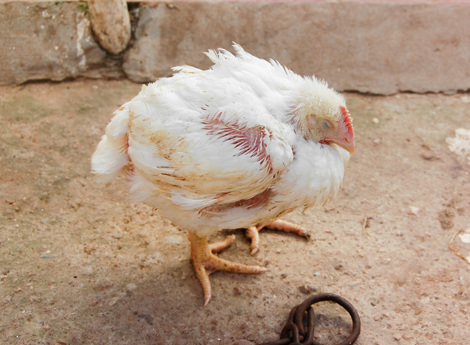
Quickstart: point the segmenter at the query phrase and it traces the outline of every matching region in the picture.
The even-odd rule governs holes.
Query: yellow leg
[[[266,271],[264,267],[247,265],[232,262],[218,257],[215,253],[219,252],[231,245],[234,240],[235,236],[228,236],[224,241],[208,244],[207,237],[199,237],[193,233],[189,233],[188,238],[191,243],[191,260],[198,278],[202,286],[204,294],[204,305],[207,305],[212,296],[211,287],[209,276],[212,273],[218,270],[241,273],[255,274]]]
[[[246,235],[251,241],[251,255],[255,254],[259,249],[259,242],[260,244],[259,236],[259,232],[264,228],[292,233],[305,237],[310,240],[310,234],[307,230],[302,227],[298,225],[281,220],[276,220],[269,223],[262,224],[248,228],[246,230]]]

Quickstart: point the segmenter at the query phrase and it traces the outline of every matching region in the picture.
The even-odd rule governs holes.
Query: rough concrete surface
[[[137,93],[141,86],[125,81],[82,80],[73,82],[28,84],[21,87],[0,87],[0,214],[0,344],[232,344],[239,339],[256,343],[276,339],[290,309],[315,292],[332,292],[347,298],[359,311],[363,323],[358,345],[422,344],[465,345],[470,337],[470,265],[448,249],[449,240],[461,229],[468,229],[470,212],[470,166],[448,149],[446,141],[459,128],[470,129],[469,94],[449,96],[400,94],[390,97],[346,95],[355,125],[357,149],[348,167],[344,184],[336,202],[323,208],[295,212],[285,218],[314,231],[312,241],[272,231],[262,231],[260,252],[254,256],[249,255],[249,244],[240,231],[235,231],[237,242],[220,256],[239,262],[264,265],[270,270],[257,276],[222,273],[211,275],[214,297],[207,307],[203,307],[202,292],[189,261],[189,243],[183,230],[178,230],[151,208],[127,202],[123,178],[107,186],[95,183],[89,173],[91,156],[114,110]],[[327,304],[317,311],[318,341],[332,344],[348,332],[349,319]],[[470,256],[470,247],[457,236],[451,247],[465,256]]]
[[[151,81],[168,74],[171,67],[180,64],[189,64],[208,67],[208,62],[202,54],[206,49],[229,48],[233,40],[260,57],[277,59],[300,74],[314,74],[327,80],[337,89],[379,94],[392,94],[400,91],[453,93],[470,89],[470,1],[330,1],[296,2],[286,1],[275,2],[217,1],[181,1],[145,3],[140,10],[132,11],[135,16],[135,36],[124,55],[106,55],[92,37],[86,6],[81,3],[54,2],[35,4],[27,2],[0,4],[0,44],[3,48],[0,52],[0,84],[19,83],[29,80],[45,79],[58,80],[80,76],[99,77],[117,77],[124,71],[129,78],[137,82]],[[124,32],[117,21],[99,30],[120,43],[116,52],[126,44],[118,38]],[[109,18],[102,17],[104,23],[113,21]]]
[[[188,64],[208,67],[208,62],[200,52],[217,47],[227,48],[235,41],[257,56],[276,59],[304,76],[314,74],[329,81],[331,85],[340,90],[353,90],[381,94],[391,94],[401,91],[430,92],[468,90],[470,86],[470,4],[464,5],[340,2],[287,3],[187,2],[170,6],[163,4],[142,9],[136,32],[136,41],[125,57],[124,70],[131,80],[142,82],[153,80],[168,73],[170,67],[180,64]]]

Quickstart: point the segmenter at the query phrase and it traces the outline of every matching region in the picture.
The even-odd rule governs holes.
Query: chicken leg
[[[310,240],[310,234],[307,230],[302,227],[298,225],[281,220],[276,220],[269,223],[260,224],[256,226],[253,226],[246,229],[246,235],[251,241],[251,254],[254,255],[259,249],[259,232],[264,228],[292,233],[305,237]]]
[[[200,237],[190,231],[188,238],[191,243],[191,260],[197,276],[202,286],[204,294],[204,305],[207,305],[212,296],[209,275],[218,270],[233,272],[253,274],[260,273],[266,271],[265,267],[246,265],[229,261],[218,257],[216,254],[231,245],[235,239],[234,235],[229,236],[223,241],[208,244],[207,237]]]

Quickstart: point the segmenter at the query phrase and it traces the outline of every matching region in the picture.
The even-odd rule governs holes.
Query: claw
[[[267,228],[272,230],[276,230],[283,231],[289,233],[293,233],[304,237],[308,240],[312,239],[309,231],[302,227],[298,225],[284,221],[280,220],[276,220],[269,223],[256,226],[250,227],[246,229],[246,235],[251,241],[250,250],[251,248],[251,255],[253,255],[259,251],[259,244],[260,242],[259,237],[259,233],[263,228]]]
[[[224,241],[208,244],[207,237],[199,237],[193,233],[189,233],[188,237],[191,243],[191,260],[198,278],[202,286],[204,294],[204,305],[207,305],[211,299],[212,293],[209,275],[214,272],[219,270],[239,273],[256,274],[266,271],[266,268],[260,266],[246,265],[229,261],[221,258],[215,254],[226,248],[232,244],[235,238],[235,235],[227,236]]]

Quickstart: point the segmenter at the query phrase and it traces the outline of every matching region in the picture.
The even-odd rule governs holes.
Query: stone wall
[[[0,5],[0,48],[0,84],[18,84],[34,80],[52,80],[56,81],[83,76],[97,78],[110,76],[115,77],[123,76],[120,66],[108,67],[111,63],[107,53],[98,45],[92,35],[86,9],[76,2],[72,3],[35,3],[13,2]]]
[[[173,65],[189,64],[204,68],[210,66],[202,51],[219,47],[229,48],[233,41],[241,44],[247,51],[264,58],[272,57],[300,74],[314,74],[338,89],[379,94],[391,94],[402,91],[451,93],[470,89],[470,1],[447,2],[371,2],[351,1],[329,2],[324,1],[306,2],[209,2],[170,2],[146,3],[132,10],[133,24],[133,38],[124,52],[116,55],[107,52],[100,46],[92,33],[88,8],[84,2],[35,3],[19,2],[0,4],[0,43],[3,48],[0,52],[0,84],[17,84],[32,80],[57,80],[80,77],[104,78],[125,76],[137,82],[147,82],[170,74]]]

